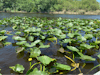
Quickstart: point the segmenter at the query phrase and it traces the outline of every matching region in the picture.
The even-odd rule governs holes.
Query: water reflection
[[[0,12],[0,19],[7,18],[15,16],[24,17],[22,16],[33,17],[38,17],[42,18],[46,17],[47,18],[52,18],[50,19],[54,18],[52,19],[60,17],[65,18],[74,18],[87,19],[100,19],[100,15],[75,15],[61,14],[50,14],[36,13],[10,13]]]

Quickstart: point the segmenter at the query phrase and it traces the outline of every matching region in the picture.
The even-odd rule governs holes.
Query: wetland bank
[[[38,74],[38,73],[50,75],[48,74],[77,74],[81,73],[86,74],[86,73],[91,74],[93,74],[99,71],[99,66],[95,68],[91,71],[90,70],[94,67],[98,65],[99,65],[100,57],[100,52],[99,54],[100,46],[100,20],[96,19],[71,19],[61,18],[57,18],[57,14],[55,19],[52,15],[45,15],[44,17],[48,17],[49,18],[44,18],[43,19],[43,15],[32,17],[31,18],[32,15],[28,17],[24,16],[27,14],[23,14],[18,17],[19,14],[12,14],[10,16],[8,15],[0,20],[0,64],[1,74]],[[11,16],[12,15],[16,15],[15,17]]]

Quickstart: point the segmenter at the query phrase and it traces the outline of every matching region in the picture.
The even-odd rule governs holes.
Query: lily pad
[[[36,67],[33,71],[28,74],[29,75],[50,75],[46,73],[46,72],[38,70]]]
[[[31,49],[30,56],[31,58],[39,56],[41,53],[40,49],[36,47],[32,48]]]
[[[20,73],[24,73],[22,72],[26,69],[22,66],[23,65],[17,64],[14,66],[10,66],[9,68],[16,72]]]
[[[56,59],[53,60],[53,59],[47,56],[39,56],[41,57],[37,57],[37,61],[38,60],[44,64],[45,66],[49,64],[50,62],[56,60]]]
[[[71,46],[67,46],[68,49],[73,51],[77,51],[75,52],[80,51],[75,47]]]
[[[55,63],[55,65],[56,69],[61,70],[71,70],[71,67],[70,66],[58,63]]]

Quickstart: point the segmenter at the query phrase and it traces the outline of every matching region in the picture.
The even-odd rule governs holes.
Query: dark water
[[[9,74],[13,73],[15,74],[15,72],[13,72],[10,68],[9,70],[9,66],[13,66],[17,64],[20,64],[24,66],[25,68],[24,74],[25,73],[27,72],[29,68],[29,64],[28,60],[29,56],[29,53],[25,52],[22,52],[18,54],[16,54],[15,47],[17,46],[14,46],[14,40],[12,40],[12,36],[14,35],[8,35],[8,38],[5,40],[8,42],[12,42],[13,44],[3,47],[0,47],[0,65],[1,73],[4,74]],[[7,18],[14,16],[18,16],[21,17],[25,16],[32,17],[38,17],[42,18],[43,17],[52,18],[50,19],[59,17],[66,18],[74,18],[89,19],[100,19],[100,15],[69,15],[63,14],[65,15],[55,14],[57,15],[49,14],[38,14],[26,13],[20,14],[22,13],[0,13],[0,19]],[[71,61],[67,60],[61,53],[57,51],[60,47],[60,45],[54,45],[53,43],[50,44],[50,48],[42,50],[41,48],[42,54],[43,54],[47,55],[52,58],[56,58],[58,63],[60,63],[70,65],[71,63]],[[98,59],[94,62],[87,62],[86,66],[85,66],[83,70],[82,68],[82,64],[83,66],[84,60],[83,62],[77,61],[80,62],[80,70],[81,68],[83,73],[89,72],[88,71],[99,63],[100,59]],[[76,70],[72,72],[68,72],[68,74],[78,74],[79,72],[79,71],[77,68]],[[94,70],[89,73],[92,74],[96,73],[99,69],[97,68],[95,69]],[[9,27],[4,28],[8,31],[12,31],[12,29],[13,28]],[[35,58],[34,61],[31,63],[33,64],[37,62],[37,61]],[[37,67],[39,68],[39,65],[36,65],[38,66],[34,66]],[[90,53],[88,50],[87,53],[87,54]],[[70,57],[73,55],[67,55]],[[95,52],[90,52],[93,54]],[[13,31],[12,33],[14,33]]]

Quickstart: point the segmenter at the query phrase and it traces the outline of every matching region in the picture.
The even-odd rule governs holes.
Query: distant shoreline
[[[80,10],[76,12],[70,11],[66,11],[62,10],[64,11],[61,11],[57,12],[59,11],[51,12],[38,12],[36,13],[41,13],[54,14],[69,14],[72,15],[70,14],[75,15],[100,15],[100,10],[93,11],[89,11],[87,12],[84,10]],[[0,11],[0,12],[4,12],[15,13],[35,13],[37,12],[32,12],[20,11],[12,11],[14,12],[10,11]]]

